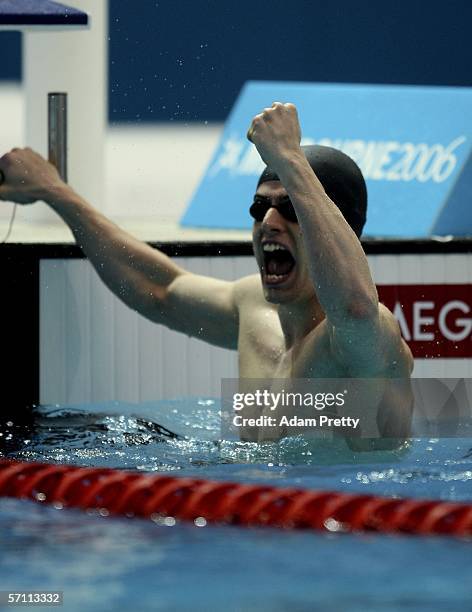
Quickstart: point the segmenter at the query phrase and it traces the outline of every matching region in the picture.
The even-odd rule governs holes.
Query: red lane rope
[[[0,496],[13,497],[84,509],[96,509],[105,514],[146,517],[154,520],[169,517],[191,521],[203,518],[208,522],[253,526],[263,525],[286,528],[307,528],[331,531],[365,531],[472,536],[472,504],[435,500],[389,498],[363,494],[329,491],[312,491],[293,488],[279,488],[263,485],[245,484],[161,475],[142,474],[105,468],[93,468],[0,460]]]

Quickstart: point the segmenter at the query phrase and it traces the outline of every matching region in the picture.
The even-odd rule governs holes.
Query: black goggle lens
[[[262,222],[268,210],[273,207],[287,220],[293,222],[299,222],[292,204],[288,198],[276,206],[272,206],[270,203],[256,198],[250,207],[249,212],[256,222]]]

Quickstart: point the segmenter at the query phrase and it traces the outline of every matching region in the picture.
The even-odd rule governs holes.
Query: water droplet
[[[346,527],[342,523],[338,521],[333,518],[329,518],[324,521],[324,525],[327,530],[331,532],[335,532],[346,531]]]

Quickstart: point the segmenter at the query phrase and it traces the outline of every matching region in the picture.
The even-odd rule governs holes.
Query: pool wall
[[[64,260],[46,260],[40,263],[40,328],[41,332],[40,385],[42,403],[62,403],[91,402],[113,399],[132,402],[192,395],[219,396],[221,378],[237,376],[236,352],[214,347],[151,323],[125,306],[106,289],[89,263],[84,259]],[[369,254],[369,263],[377,285],[472,284],[472,255],[466,253],[410,254]],[[253,257],[245,255],[243,248],[240,255],[224,256],[185,256],[177,258],[179,265],[193,272],[231,280],[257,272]],[[462,358],[416,358],[415,376],[438,377],[472,376],[472,359]],[[423,318],[428,314],[424,309]]]
[[[106,288],[88,261],[77,260],[42,260],[40,270],[40,331],[42,340],[40,347],[40,375],[41,403],[93,402],[114,399],[131,402],[194,395],[216,396],[220,394],[221,377],[237,377],[237,352],[210,346],[201,341],[167,329],[147,320],[126,306]],[[178,264],[192,272],[230,280],[256,272],[254,257],[178,257]]]
[[[63,404],[116,400],[135,402],[185,396],[219,396],[221,377],[237,377],[237,358],[235,352],[209,346],[198,340],[173,332],[149,322],[122,304],[103,284],[78,247],[71,245],[1,245],[6,295],[2,308],[8,359],[3,378],[6,401],[23,405],[32,403]],[[409,324],[411,333],[423,334],[433,327],[429,318],[427,289],[433,288],[440,299],[455,302],[459,290],[469,312],[459,314],[464,321],[470,321],[472,286],[472,240],[425,241],[365,241],[364,245],[372,272],[381,294],[384,287],[399,291],[406,286],[414,288],[420,301],[417,322]],[[156,245],[190,271],[230,280],[256,272],[250,243],[213,243],[169,243]],[[456,344],[450,342],[447,356],[441,355],[436,339],[422,344],[431,347],[431,352],[417,351],[414,375],[425,377],[472,377],[471,331],[464,341]],[[24,377],[21,388],[13,381],[19,369]],[[466,346],[458,351],[461,357],[454,359],[454,349]]]

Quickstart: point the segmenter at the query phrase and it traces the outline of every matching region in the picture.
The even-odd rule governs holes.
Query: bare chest
[[[287,351],[285,341],[277,312],[271,309],[263,309],[259,312],[245,313],[240,322],[239,349],[239,372],[240,378],[278,378],[282,379],[293,378],[324,378],[345,376],[347,374],[332,357],[324,324],[322,324],[305,338],[302,342]]]

